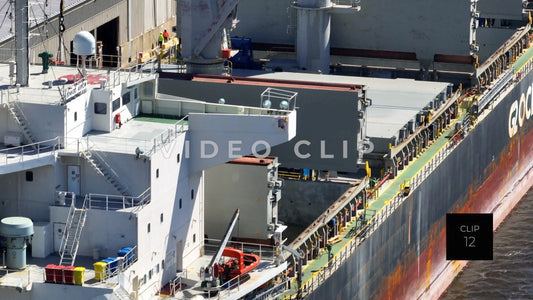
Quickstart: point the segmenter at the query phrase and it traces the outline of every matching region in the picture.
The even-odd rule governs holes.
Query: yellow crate
[[[83,285],[84,281],[84,277],[85,269],[84,267],[75,267],[73,272],[74,274],[74,279],[75,285]]]
[[[95,279],[98,280],[104,280],[106,277],[106,273],[107,263],[105,262],[100,261],[93,264],[95,272]]]

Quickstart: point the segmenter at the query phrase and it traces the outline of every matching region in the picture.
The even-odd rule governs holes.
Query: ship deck
[[[451,122],[444,132],[418,157],[413,160],[408,166],[385,186],[383,186],[374,200],[370,202],[367,208],[367,215],[366,219],[369,219],[387,206],[396,195],[400,193],[400,185],[409,181],[429,164],[430,164],[435,156],[445,147],[454,131],[454,124],[463,120],[465,114],[461,114],[458,118]],[[358,235],[357,228],[357,221],[364,210],[358,210],[358,214],[351,223],[344,228],[340,234],[332,239],[338,241],[331,246],[331,257],[334,258],[340,254],[351,242]],[[315,277],[331,264],[334,259],[330,260],[327,251],[323,251],[313,260],[309,260],[306,265],[302,268],[303,273],[302,282],[303,286],[309,285],[314,277]],[[290,293],[295,295],[297,286],[294,279],[291,285],[292,289]],[[359,230],[365,230],[365,227]]]
[[[210,294],[201,287],[200,269],[208,265],[213,255],[206,255],[194,261],[187,269],[180,273],[181,279],[181,290],[177,291],[174,297],[180,299],[193,299],[213,298],[217,298],[219,296],[224,299],[239,299],[243,297],[267,282],[276,277],[287,268],[287,263],[284,262],[276,266],[275,262],[271,260],[266,260],[262,259],[259,265],[239,280],[239,278],[235,278],[222,286],[227,288],[217,291],[212,291]]]
[[[42,65],[36,65],[30,64],[29,71],[28,86],[22,86],[17,90],[15,83],[15,77],[8,77],[10,64],[0,63],[0,74],[4,74],[0,78],[0,104],[5,104],[11,101],[19,101],[29,103],[34,103],[54,105],[61,103],[61,93],[65,90],[73,86],[80,76],[79,69],[75,66],[50,66],[48,73],[42,74]],[[118,72],[114,69],[113,70],[92,68],[87,68],[87,89],[100,88],[100,79],[105,79],[108,85],[112,85],[120,83],[132,81],[142,77],[149,76],[150,73],[134,72],[135,69]]]
[[[146,154],[154,145],[154,140],[160,137],[169,131],[175,129],[175,126],[179,126],[183,125],[183,129],[186,129],[187,122],[173,119],[158,118],[150,117],[137,117],[123,124],[120,129],[116,129],[109,133],[94,131],[89,132],[84,138],[88,139],[93,146],[97,149],[103,151],[134,154],[137,147]]]
[[[7,288],[14,288],[21,287],[27,290],[31,290],[31,283],[45,283],[45,267],[50,264],[57,265],[61,259],[57,253],[49,255],[45,258],[39,258],[31,257],[28,252],[27,259],[27,264],[26,268],[19,270],[8,269],[4,267],[0,267],[0,287]],[[84,284],[96,287],[109,288],[108,284],[101,283],[95,279],[95,273],[93,268],[93,264],[95,261],[92,257],[84,256],[78,256],[76,259],[76,267],[85,267],[84,276]]]
[[[226,299],[238,299],[243,297],[267,282],[275,278],[288,267],[286,262],[277,265],[274,260],[263,257],[260,264],[250,272],[240,278],[236,278],[223,285],[224,289],[216,292],[212,291],[210,296],[201,286],[200,271],[201,267],[208,265],[213,255],[204,255],[192,263],[189,267],[178,274],[180,280],[176,282],[178,290],[174,296],[179,299],[184,297],[187,299],[195,297],[199,299],[222,296]],[[27,266],[20,270],[8,269],[4,267],[0,267],[0,290],[3,288],[21,288],[27,291],[32,290],[32,283],[46,283],[46,278],[45,267],[50,264],[54,265],[59,263],[60,258],[56,252],[44,258],[34,258],[29,255],[27,257]],[[85,267],[84,273],[83,286],[94,288],[114,289],[118,284],[118,277],[116,276],[102,280],[96,280],[93,264],[97,261],[91,257],[85,256],[77,256],[76,261],[76,267]],[[168,291],[168,286],[161,289],[160,297],[169,297],[164,291]],[[65,288],[73,285],[64,284]],[[59,285],[56,283],[47,283],[52,284]]]

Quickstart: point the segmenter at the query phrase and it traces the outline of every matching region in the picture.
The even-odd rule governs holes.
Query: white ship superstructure
[[[84,298],[98,297],[147,299],[156,296],[167,283],[169,288],[180,284],[184,296],[205,295],[204,291],[194,289],[195,284],[201,284],[199,272],[217,248],[215,240],[206,247],[204,236],[205,219],[204,214],[204,170],[252,153],[260,155],[270,147],[290,140],[296,133],[295,93],[286,92],[280,99],[257,96],[257,101],[286,102],[290,105],[286,110],[217,104],[157,94],[157,74],[144,66],[122,71],[91,69],[83,71],[70,67],[55,67],[43,75],[41,66],[30,66],[28,86],[14,85],[15,77],[3,76],[0,80],[1,85],[0,136],[4,137],[0,157],[0,179],[2,191],[0,198],[0,219],[15,216],[31,219],[35,230],[32,240],[25,245],[28,265],[21,268],[13,268],[5,258],[1,270],[0,293],[10,299],[47,299],[79,295]],[[258,247],[262,262],[250,275],[248,282],[231,282],[239,289],[226,289],[226,297],[239,298],[276,276],[287,267],[276,260],[276,251],[273,246]],[[75,279],[50,275],[59,266],[85,267],[80,283],[80,268]],[[117,252],[127,248],[126,256],[117,259],[116,268],[109,262],[102,272],[94,264],[105,258],[117,258]],[[279,226],[274,215],[269,225],[271,237]],[[7,245],[7,237],[2,237],[3,256],[12,253]],[[1,65],[0,74],[10,74],[11,65]],[[233,243],[232,247],[256,247]],[[165,115],[181,116],[169,120]],[[221,220],[230,221],[229,216],[221,216]]]

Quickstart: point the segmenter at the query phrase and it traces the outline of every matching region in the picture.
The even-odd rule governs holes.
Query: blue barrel
[[[104,262],[105,262],[110,273],[114,273],[117,270],[118,266],[118,261],[117,257],[109,257],[101,261]]]
[[[134,248],[130,247],[124,247],[117,252],[117,256],[120,257],[124,257],[124,262],[126,266],[130,265],[132,263],[133,257],[133,253],[131,250]]]
[[[310,179],[310,175],[311,175],[310,169],[303,169],[303,178],[304,180],[308,180]]]

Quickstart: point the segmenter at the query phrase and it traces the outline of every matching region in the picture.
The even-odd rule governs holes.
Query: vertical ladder
[[[88,196],[85,196],[83,203],[82,208],[76,208],[75,200],[75,196],[73,196],[71,205],[69,211],[65,228],[63,232],[61,244],[60,249],[60,261],[59,265],[74,265],[79,245],[80,236],[85,223],[87,211],[86,206]]]
[[[127,187],[124,186],[120,181],[116,173],[105,161],[102,157],[98,155],[93,153],[88,149],[80,153],[83,155],[83,156],[97,172],[97,173],[101,175],[105,178],[107,182],[114,186],[119,193],[124,196],[131,196]]]
[[[25,117],[22,111],[18,105],[16,105],[14,101],[10,101],[7,106],[10,113],[12,115],[16,122],[22,130],[24,136],[29,144],[33,144],[37,142],[37,140],[35,136],[31,133],[28,127],[28,122]]]

